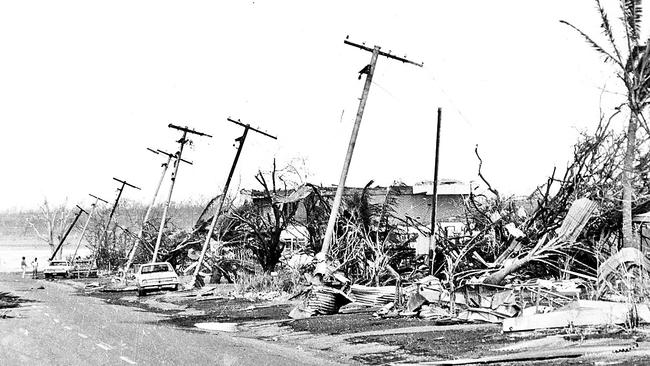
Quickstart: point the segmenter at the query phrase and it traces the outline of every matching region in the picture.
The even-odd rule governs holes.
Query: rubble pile
[[[575,160],[568,168],[563,179],[557,179],[554,172],[544,187],[540,187],[532,197],[537,201],[528,206],[503,197],[484,180],[494,198],[481,197],[471,194],[465,202],[468,215],[465,234],[452,238],[436,233],[437,246],[432,269],[415,261],[396,260],[399,246],[409,240],[391,236],[395,231],[381,218],[354,226],[354,214],[344,220],[337,247],[333,248],[333,262],[344,263],[352,256],[356,262],[365,259],[364,265],[334,267],[354,269],[350,285],[339,290],[353,301],[352,306],[363,306],[373,309],[375,317],[413,317],[440,322],[479,322],[502,323],[504,332],[550,328],[619,324],[630,326],[649,321],[647,283],[650,262],[642,252],[633,248],[619,249],[620,235],[620,208],[603,194],[618,184],[612,177],[598,181],[594,178],[613,172],[610,164],[616,157],[603,148],[602,142],[616,137],[599,130],[596,136],[576,146]],[[551,185],[558,183],[557,191],[552,195]]]

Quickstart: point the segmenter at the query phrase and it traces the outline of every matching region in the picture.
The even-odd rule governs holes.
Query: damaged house
[[[423,181],[412,186],[403,184],[386,187],[376,186],[367,189],[366,193],[370,204],[382,204],[387,197],[387,189],[390,188],[392,214],[390,219],[418,237],[413,244],[417,254],[426,254],[428,249],[428,237],[430,229],[433,197],[432,192],[433,188],[431,182]],[[438,189],[437,212],[437,220],[439,227],[448,237],[452,238],[462,233],[465,227],[465,208],[464,201],[470,193],[470,184],[458,180],[442,179],[439,183]],[[307,218],[307,211],[305,206],[302,202],[298,207],[294,217],[294,222],[282,232],[281,239],[285,244],[285,251],[289,253],[299,250],[309,243],[309,232],[305,225]],[[270,210],[270,201],[263,191],[253,190],[242,190],[241,193],[245,200],[259,207]],[[330,203],[333,201],[337,186],[317,187],[321,197]],[[345,196],[350,197],[363,192],[364,188],[354,187],[346,187]],[[287,196],[292,192],[280,192],[278,196]]]

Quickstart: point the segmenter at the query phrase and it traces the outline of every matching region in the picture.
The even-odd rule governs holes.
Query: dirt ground
[[[239,325],[237,336],[248,337],[292,344],[301,347],[340,356],[344,362],[366,364],[414,363],[509,354],[501,348],[554,335],[564,337],[564,342],[579,344],[586,339],[607,338],[602,341],[629,340],[649,344],[650,328],[640,328],[632,332],[620,331],[614,334],[608,331],[601,334],[596,330],[591,330],[589,334],[565,335],[566,331],[513,333],[502,333],[500,325],[486,324],[445,324],[413,318],[392,318],[384,319],[373,316],[373,309],[358,311],[348,314],[338,314],[298,320],[288,319],[288,313],[300,300],[288,301],[284,299],[265,301],[253,301],[232,295],[233,288],[221,284],[217,292],[220,298],[200,302],[188,292],[160,292],[141,297],[136,296],[135,291],[117,292],[83,291],[84,285],[93,280],[62,280],[66,283],[77,288],[79,296],[93,296],[103,299],[107,304],[131,306],[168,315],[160,322],[194,332],[200,330],[194,326],[198,323],[235,323]],[[583,357],[575,359],[562,359],[535,361],[508,362],[508,365],[643,365],[650,364],[650,352],[628,355],[620,354],[606,359]]]

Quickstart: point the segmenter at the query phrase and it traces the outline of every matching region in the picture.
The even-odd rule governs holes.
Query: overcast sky
[[[573,31],[558,22],[567,19],[599,39],[598,17],[592,1],[363,1],[119,1],[102,2],[84,1],[10,1],[0,2],[0,104],[2,171],[0,209],[34,207],[44,198],[88,205],[90,192],[112,201],[118,184],[110,178],[117,177],[142,187],[142,191],[126,190],[123,197],[148,201],[158,179],[162,158],[146,151],[145,146],[175,151],[180,133],[166,127],[169,123],[188,125],[215,137],[197,137],[183,155],[195,165],[181,165],[173,199],[199,199],[215,195],[223,184],[235,152],[233,145],[242,128],[225,121],[229,115],[278,136],[277,141],[250,133],[235,175],[234,189],[257,187],[253,177],[257,169],[269,169],[275,156],[280,166],[292,161],[309,174],[309,182],[327,184],[337,183],[363,85],[357,72],[370,61],[370,53],[343,44],[347,34],[352,41],[375,45],[425,64],[421,68],[384,58],[379,59],[348,180],[349,186],[362,186],[370,179],[383,186],[397,180],[411,184],[432,178],[436,109],[443,108],[440,177],[476,180],[477,163],[473,148],[478,143],[484,162],[484,172],[494,186],[507,193],[528,194],[549,175],[554,166],[565,167],[579,130],[596,126],[602,99],[607,107],[620,98],[620,88],[601,59]],[[617,0],[604,1],[616,9]]]

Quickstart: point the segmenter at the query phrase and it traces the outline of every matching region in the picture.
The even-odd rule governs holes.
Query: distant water
[[[44,242],[34,238],[14,237],[0,237],[0,272],[13,272],[21,270],[20,264],[22,256],[26,257],[26,261],[28,265],[28,270],[31,270],[31,263],[34,258],[38,258],[39,266],[40,271],[46,264],[51,254],[49,246]],[[63,258],[73,254],[76,246],[76,242],[70,243],[67,242],[63,247]],[[82,244],[77,255],[82,257],[90,255],[91,251]]]

